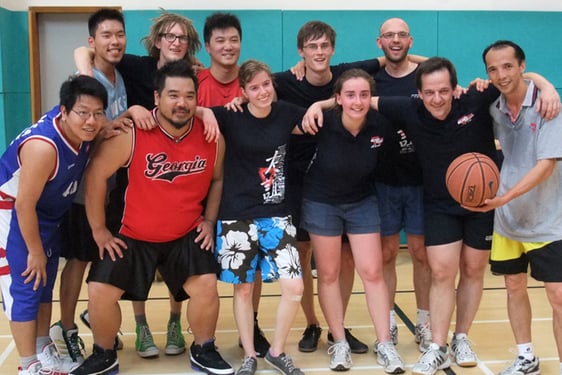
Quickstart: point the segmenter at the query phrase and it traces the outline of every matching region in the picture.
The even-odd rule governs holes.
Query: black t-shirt
[[[387,141],[384,148],[381,153],[374,180],[391,186],[418,186],[422,185],[422,173],[412,140],[404,128],[398,128]],[[394,96],[417,97],[417,90],[415,79],[417,69],[405,76],[397,78],[390,76],[385,69],[381,69],[374,77],[376,82],[374,96]]]
[[[380,65],[378,59],[371,59],[350,63],[344,63],[336,65],[330,67],[332,78],[328,83],[322,86],[315,86],[309,83],[305,78],[301,81],[297,80],[295,76],[289,71],[282,72],[274,74],[277,95],[278,99],[292,103],[301,107],[306,108],[318,101],[330,98],[333,94],[335,83],[342,73],[353,68],[360,68],[372,75],[376,74],[380,70]],[[316,146],[314,137],[308,136],[292,136],[289,148],[289,180],[299,185],[314,154]]]
[[[290,103],[279,101],[273,103],[271,112],[266,118],[257,118],[252,115],[245,104],[242,112],[233,112],[221,107],[212,108],[226,143],[223,189],[219,214],[219,218],[223,220],[239,220],[278,216],[286,216],[288,212],[285,196],[286,180],[286,152],[292,129],[302,120],[305,110]]]
[[[149,110],[153,109],[155,106],[154,98],[155,82],[154,82],[157,69],[157,60],[149,56],[138,56],[129,54],[125,54],[122,60],[118,63],[117,68],[120,72],[124,80],[126,88],[128,105],[140,105]]]
[[[491,87],[481,94],[473,89],[459,99],[453,99],[451,113],[443,120],[435,119],[427,110],[420,98],[392,97],[380,97],[379,102],[379,111],[391,120],[393,124],[403,127],[407,130],[414,143],[422,169],[424,185],[424,207],[425,211],[441,212],[451,214],[464,214],[468,212],[452,199],[446,188],[445,181],[446,170],[453,159],[464,153],[471,152],[480,152],[496,160],[496,154],[491,116],[489,112],[489,105],[498,97],[499,93],[495,88]]]
[[[306,175],[303,196],[307,199],[320,202],[334,204],[351,203],[359,201],[369,195],[375,194],[370,181],[376,165],[379,151],[385,142],[388,135],[392,133],[393,128],[387,120],[380,114],[372,110],[368,112],[366,121],[364,126],[355,137],[345,128],[341,120],[341,110],[337,108],[324,113],[324,119],[323,126],[315,136],[317,140],[317,151]]]

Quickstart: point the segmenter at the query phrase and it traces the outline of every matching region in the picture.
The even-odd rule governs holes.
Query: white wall
[[[205,10],[218,9],[249,9],[320,10],[387,10],[495,10],[562,11],[562,0],[537,0],[533,1],[525,0],[398,0],[392,1],[370,0],[309,0],[305,1],[299,0],[263,0],[258,3],[254,0],[208,0],[204,1],[184,0],[149,1],[129,0],[76,0],[72,1],[64,0],[0,0],[0,7],[20,11],[25,10],[30,6],[121,6],[125,10],[154,9],[160,7],[167,9],[201,9]]]

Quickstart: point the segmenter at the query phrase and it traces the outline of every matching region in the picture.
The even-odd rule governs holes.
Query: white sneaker
[[[434,375],[438,371],[450,367],[451,364],[449,355],[447,352],[443,352],[439,349],[439,345],[435,343],[431,343],[428,349],[422,354],[417,363],[413,366],[412,373],[414,375]]]
[[[415,327],[415,342],[418,343],[418,348],[421,353],[425,352],[429,347],[432,342],[432,335],[429,323],[424,324],[417,324]]]
[[[536,356],[531,360],[526,359],[522,356],[518,356],[512,364],[508,368],[498,374],[501,375],[540,375],[539,360]]]
[[[456,363],[461,367],[472,367],[476,366],[478,361],[477,356],[471,347],[471,344],[466,334],[461,334],[457,335],[453,334],[453,338],[451,344],[452,354]]]
[[[382,366],[385,372],[391,374],[397,374],[405,372],[405,365],[399,354],[396,349],[392,341],[388,341],[388,342],[376,344],[377,363]]]
[[[328,353],[331,357],[330,364],[330,369],[334,371],[346,371],[350,369],[352,365],[351,355],[351,351],[348,342],[343,342],[337,343],[337,342],[332,345],[328,348]]]
[[[70,357],[62,358],[58,355],[55,345],[51,342],[43,347],[42,351],[37,354],[37,359],[38,358],[41,364],[41,371],[51,374],[56,375],[66,375],[79,366],[79,364],[73,361]]]
[[[84,362],[84,344],[82,340],[78,335],[78,328],[65,330],[60,320],[50,327],[49,331],[49,335],[56,348],[60,358],[62,359],[67,358],[71,361],[80,364]]]
[[[22,369],[20,365],[18,368],[18,375],[46,375],[51,374],[51,371],[47,370],[43,370],[41,366],[41,362],[38,360],[34,362],[26,369]]]

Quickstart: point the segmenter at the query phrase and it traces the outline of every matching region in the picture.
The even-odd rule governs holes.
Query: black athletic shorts
[[[65,215],[60,226],[61,234],[61,256],[67,259],[77,259],[81,261],[89,262],[99,257],[98,254],[98,248],[92,236],[92,232],[86,217],[85,206],[77,203],[73,203],[70,209]]]

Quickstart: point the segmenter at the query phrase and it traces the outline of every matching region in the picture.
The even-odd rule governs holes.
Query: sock
[[[424,325],[429,324],[430,320],[429,319],[430,315],[428,310],[418,309],[417,310],[417,325]]]
[[[25,357],[20,357],[20,362],[22,369],[28,369],[30,365],[37,361],[38,360],[36,355],[31,355],[33,356]]]
[[[463,339],[467,339],[467,334],[465,333],[455,333],[454,332],[453,337],[458,340]]]
[[[519,344],[517,344],[518,355],[521,356],[526,359],[531,360],[534,358],[534,353],[533,346],[531,342],[527,343]]]
[[[396,327],[397,324],[396,323],[395,310],[393,309],[391,310],[390,311],[390,328],[395,327]]]
[[[44,347],[52,342],[49,336],[38,336],[36,339],[36,353],[41,353]]]
[[[170,312],[170,315],[169,322],[179,322],[180,320],[181,313]]]
[[[560,363],[560,374],[562,375],[562,363]]]
[[[136,325],[147,325],[146,315],[145,314],[141,314],[139,315],[135,315],[135,319]]]

